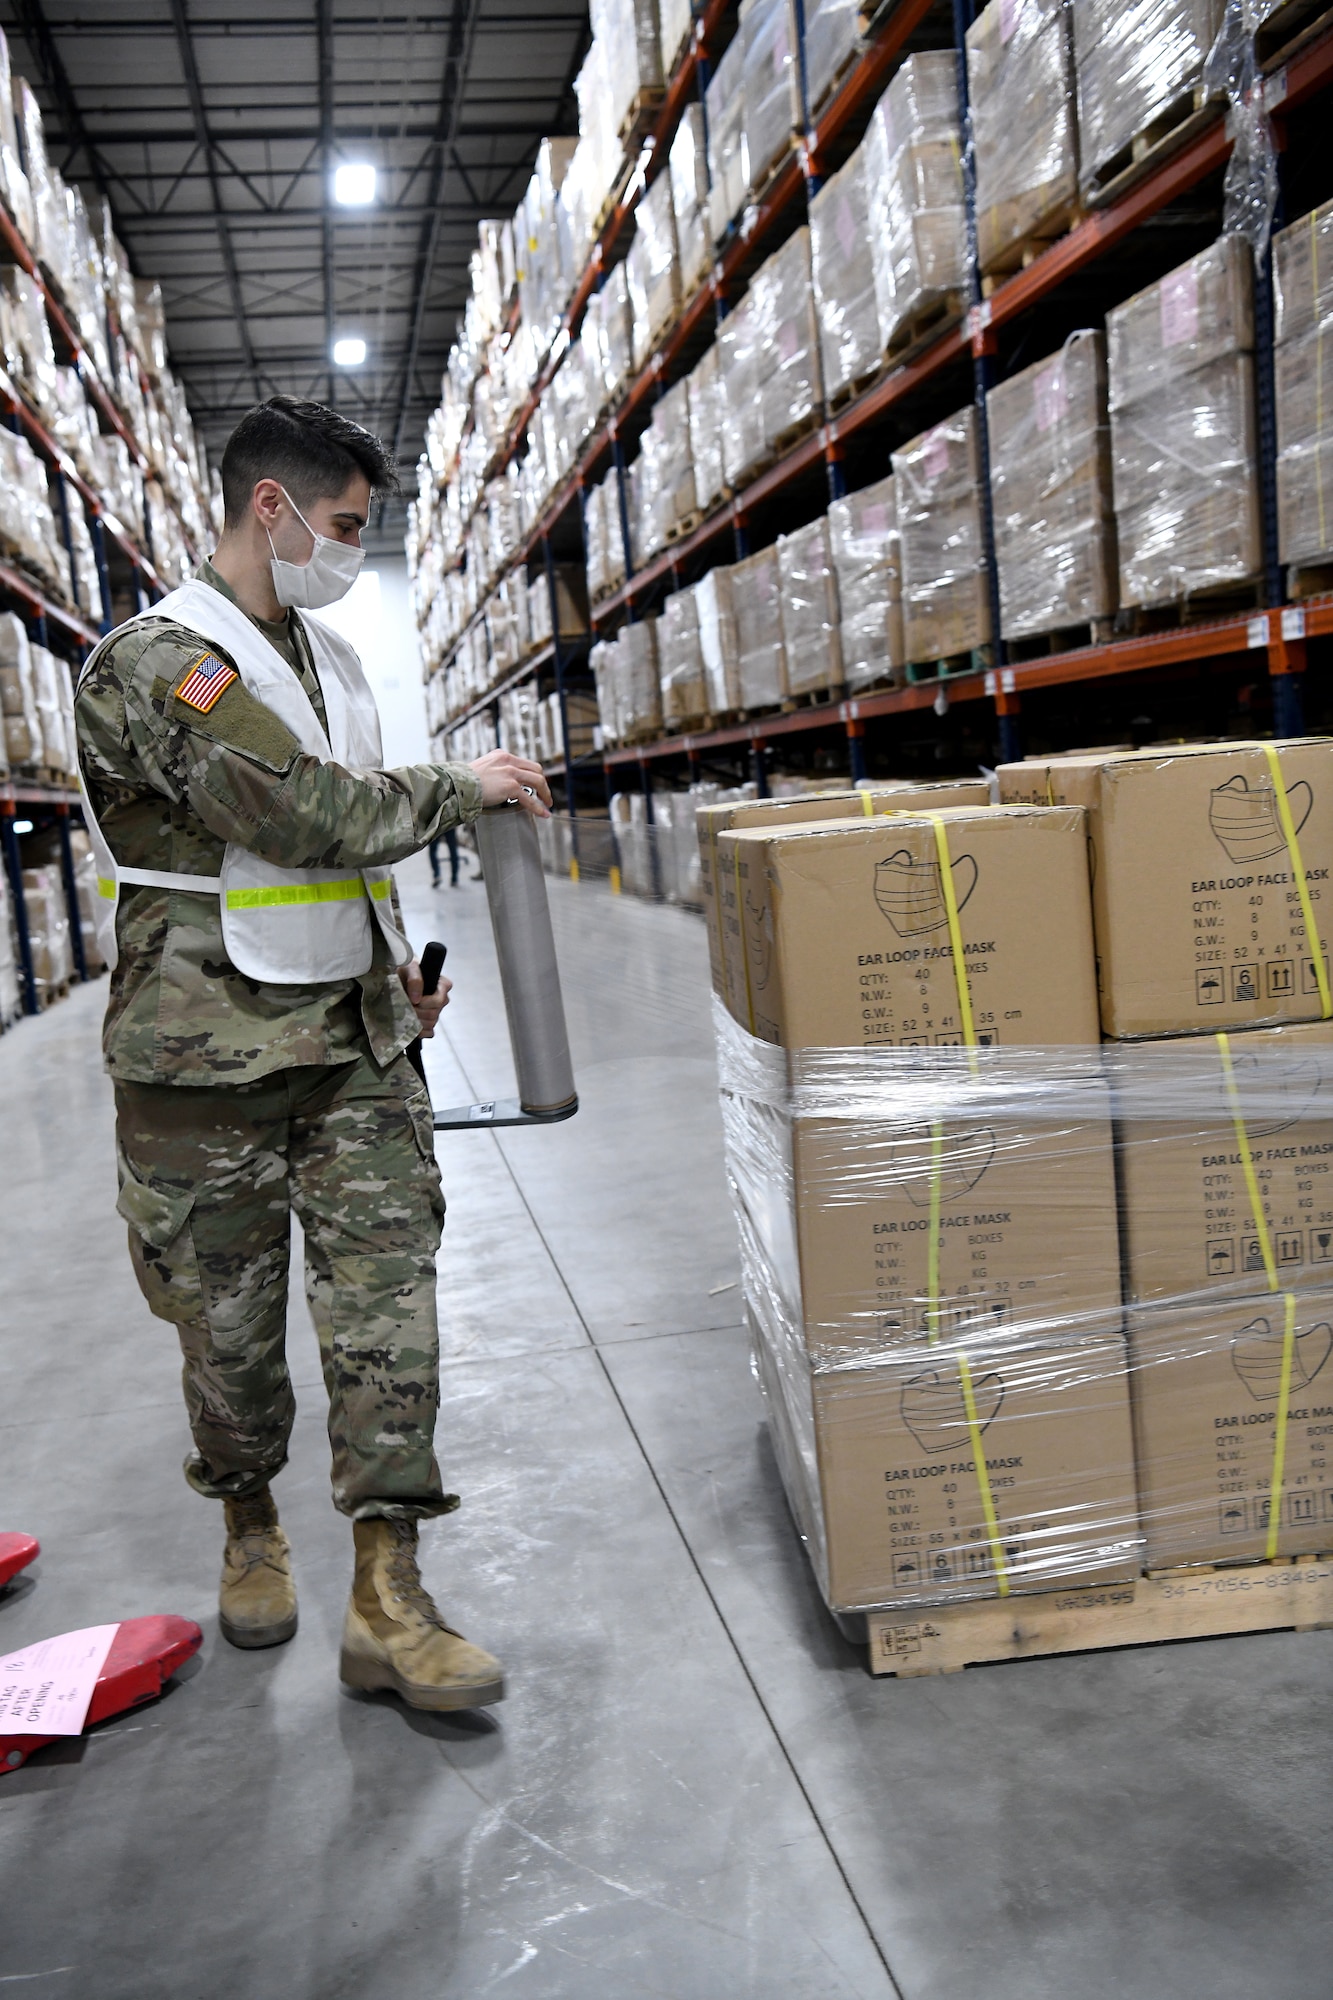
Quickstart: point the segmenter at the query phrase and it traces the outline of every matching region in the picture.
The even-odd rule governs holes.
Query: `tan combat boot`
[[[219,1602],[220,1633],[235,1647],[256,1649],[276,1645],[291,1639],[297,1628],[296,1595],[290,1567],[288,1540],[281,1529],[271,1492],[266,1488],[254,1495],[224,1500],[227,1534]]]
[[[417,1524],[413,1521],[379,1518],[353,1521],[356,1557],[353,1588],[347,1611],[340,1660],[340,1678],[347,1686],[367,1690],[394,1690],[414,1708],[439,1711],[477,1708],[501,1701],[505,1691],[501,1663],[450,1629],[421,1582],[417,1560]]]

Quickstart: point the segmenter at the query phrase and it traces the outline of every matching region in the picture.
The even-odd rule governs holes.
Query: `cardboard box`
[[[1117,1123],[1126,1298],[1140,1305],[1198,1294],[1229,1297],[1269,1291],[1263,1236],[1283,1288],[1333,1287],[1333,1023],[1317,1022],[1231,1036],[1227,1052],[1261,1207],[1263,1232],[1256,1221],[1221,1050],[1213,1037],[1168,1040],[1125,1047],[1112,1061]]]
[[[1142,1515],[1150,1566],[1264,1560],[1267,1550],[1286,1325],[1286,1295],[1181,1307],[1149,1308],[1129,1315],[1131,1377]],[[1297,1295],[1276,1554],[1285,1556],[1333,1550],[1333,1291]]]
[[[751,1035],[787,1048],[958,1045],[964,1035],[935,828],[931,820],[904,815],[889,821],[845,820],[783,831],[730,831],[717,838],[719,896],[724,880],[736,903],[722,911],[728,1006]],[[1032,1046],[1096,1043],[1098,1034],[1084,815],[1068,810],[984,807],[943,810],[975,1031],[980,1041]]]
[[[734,882],[723,885],[723,904],[718,901],[716,844],[719,834],[733,828],[773,826],[847,818],[859,812],[864,816],[889,811],[933,810],[956,805],[987,806],[990,787],[985,779],[931,782],[890,781],[866,788],[699,808],[696,815],[704,901],[714,991],[726,1002],[725,959],[721,929],[724,906],[735,916]]]
[[[776,1419],[784,1477],[828,1603],[838,1611],[996,1596],[997,1576],[954,1348],[914,1348],[868,1369],[820,1375],[776,1365],[762,1335],[756,1342],[761,1378]],[[1100,1339],[1051,1346],[969,1343],[965,1352],[983,1440],[986,1479],[997,1522],[1005,1580],[1011,1593],[1123,1580],[1138,1573],[1141,1550],[1123,1339],[1115,1332]]]
[[[1203,1032],[1321,1018],[1321,1004],[1314,961],[1263,746],[1254,740],[1229,743],[1162,747],[1108,757],[1073,757],[999,767],[1000,801],[1046,797],[1087,808],[1103,1031],[1112,1038]],[[1333,739],[1305,738],[1276,743],[1321,952],[1327,960],[1333,845]]]

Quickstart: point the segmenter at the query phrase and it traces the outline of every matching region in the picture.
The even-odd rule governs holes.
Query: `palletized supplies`
[[[872,258],[864,149],[859,147],[847,163],[824,184],[810,204],[809,232],[825,392],[830,401],[878,366],[881,350],[880,327]]]
[[[693,16],[688,0],[659,0],[659,40],[663,78],[669,79],[683,55],[693,29]]]
[[[1224,238],[1107,316],[1109,391],[1121,602],[1149,606],[1251,579],[1261,567],[1253,377],[1252,261],[1248,243],[1237,235]]]
[[[723,465],[726,483],[736,489],[765,455],[764,407],[760,392],[760,367],[763,327],[757,283],[731,310],[718,328],[718,406],[721,412]]]
[[[901,591],[906,659],[924,662],[987,646],[991,637],[988,586],[984,564],[979,491],[979,464],[975,408],[969,406],[892,454],[902,570]]]
[[[23,869],[22,878],[35,983],[39,998],[44,999],[71,977],[73,968],[69,921],[60,869],[52,865]]]
[[[1275,339],[1280,343],[1292,342],[1333,315],[1333,200],[1317,208],[1274,235],[1272,240],[1275,319]]]
[[[596,316],[604,395],[607,401],[615,400],[633,372],[633,319],[630,303],[626,265],[622,262],[611,268],[589,304],[589,314]]]
[[[793,133],[801,128],[797,30],[790,0],[742,0],[738,38],[743,41],[744,138],[749,192],[760,192],[774,166],[790,149]]]
[[[697,507],[707,512],[722,495],[726,485],[723,442],[724,411],[720,386],[721,348],[715,341],[705,352],[687,378],[690,434],[694,461],[694,482]]]
[[[883,347],[892,347],[917,324],[949,304],[961,305],[966,279],[966,238],[955,56],[949,51],[911,55],[902,65],[876,107],[863,145],[873,274]]]
[[[1170,746],[1148,751],[1074,756],[999,767],[1000,799],[1066,802],[1087,809],[1103,1032],[1110,1037],[1142,1037],[1257,1027],[1333,1016],[1333,991],[1329,991],[1327,884],[1333,877],[1333,738]]]
[[[600,719],[604,740],[611,744],[620,743],[622,737],[618,667],[618,640],[598,641],[590,649],[589,666],[594,678]],[[517,744],[506,737],[507,747],[518,748]]]
[[[1318,564],[1333,555],[1333,469],[1327,409],[1333,372],[1333,202],[1315,210],[1272,239],[1277,343],[1275,358],[1278,440],[1277,476],[1280,556],[1285,564]]]
[[[823,517],[777,540],[777,548],[781,602],[781,620],[789,694],[829,691],[843,681],[840,645],[837,587],[832,567],[827,519]]]
[[[42,728],[31,655],[32,651],[26,628],[13,612],[2,612],[0,616],[0,705],[3,709],[6,744],[6,762],[10,765],[38,765],[45,761]]]
[[[674,215],[682,297],[690,297],[707,275],[712,264],[712,242],[708,213],[709,192],[707,154],[703,104],[696,103],[686,106],[670,150],[668,166]]]
[[[991,390],[987,398],[991,462],[991,488],[1003,634],[1007,637],[1047,632],[1104,617],[1116,609],[1116,573],[1104,340],[1099,330],[1073,333],[1056,356],[1034,364]]]
[[[905,663],[901,599],[900,550],[892,476],[830,505],[828,515],[831,559],[835,574],[840,616],[839,634],[843,676],[850,691],[895,677]]]
[[[625,263],[633,321],[633,351],[635,368],[642,366],[657,343],[659,335],[672,321],[680,302],[680,276],[670,174],[660,174],[642,197],[635,212],[636,228]]]
[[[758,350],[758,392],[765,452],[772,452],[822,414],[823,394],[819,349],[819,329],[814,302],[809,229],[802,225],[756,273],[751,286]]]
[[[1080,172],[1084,190],[1095,188],[1106,176],[1106,169],[1130,164],[1131,143],[1167,114],[1182,122],[1188,116],[1224,11],[1220,0],[1072,0],[1072,32],[1077,89]]]
[[[861,44],[858,22],[859,8],[855,0],[807,0],[804,10],[804,54],[808,111],[812,116],[818,111]]]
[[[7,1027],[20,1014],[22,999],[13,925],[13,908],[8,873],[0,868],[0,1028]]]
[[[657,0],[594,0],[590,13],[592,30],[605,46],[611,126],[619,133],[638,107],[645,94],[661,90],[663,75]]]
[[[623,740],[632,742],[646,740],[660,733],[662,724],[661,690],[656,641],[658,620],[645,618],[622,626],[617,643],[618,718]]]
[[[745,45],[743,33],[737,33],[723,54],[707,86],[705,96],[710,194],[709,199],[709,225],[714,242],[719,243],[745,203],[748,187],[745,129],[744,67]]]
[[[668,733],[699,723],[709,713],[708,692],[700,638],[697,596],[693,588],[668,595],[656,626],[663,724]]]
[[[1002,270],[1019,261],[1023,247],[1063,231],[1078,193],[1078,162],[1068,12],[1062,0],[991,0],[966,33],[968,81],[973,142],[975,147],[978,262],[983,273]]]
[[[674,537],[695,512],[696,501],[687,382],[682,379],[655,404],[652,421],[642,437],[637,468],[639,487],[639,514],[644,538],[638,551],[640,561],[652,555]]]
[[[624,545],[620,515],[617,478],[614,468],[600,484],[586,489],[584,508],[584,531],[587,560],[588,591],[590,602],[597,603],[620,585],[625,577]]]
[[[739,705],[746,709],[777,706],[788,694],[787,668],[782,629],[777,549],[771,547],[736,564],[730,570],[731,597],[738,651]]]
[[[706,573],[696,588],[697,612],[710,715],[723,715],[741,708],[740,642],[733,602],[733,569],[729,566],[717,566]]]

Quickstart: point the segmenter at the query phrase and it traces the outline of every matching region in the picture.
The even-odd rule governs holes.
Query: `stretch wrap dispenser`
[[[503,808],[483,813],[475,825],[503,989],[522,1112],[535,1118],[568,1116],[577,1101],[545,880],[535,820],[523,809]]]

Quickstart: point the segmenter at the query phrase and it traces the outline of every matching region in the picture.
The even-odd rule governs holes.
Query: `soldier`
[[[193,1446],[184,1474],[196,1492],[222,1501],[227,1522],[219,1626],[241,1648],[281,1644],[297,1629],[296,1590],[270,1484],[285,1463],[295,1404],[284,1352],[291,1211],[305,1232],[305,1281],[328,1393],[334,1504],[352,1520],[356,1562],[339,1666],[353,1687],[394,1689],[414,1707],[445,1709],[486,1705],[504,1695],[500,1663],[451,1630],[421,1584],[416,1553],[418,1520],[452,1511],[432,1448],[439,1389],[434,1267],[444,1210],[428,1095],[403,1052],[418,1032],[430,1037],[449,989],[424,997],[419,967],[404,937],[389,865],[508,799],[544,816],[551,797],[539,767],[497,750],[467,766],[424,764],[384,771],[375,704],[353,650],[323,622],[299,614],[335,603],[356,579],[371,498],[394,488],[392,462],[378,438],[321,405],[276,396],[241,419],[222,456],[225,527],[216,552],[183,587],[103,640],[84,666],[76,703],[85,809],[99,869],[99,939],[112,970],[103,1049],[116,1094],[119,1195],[135,1271],[152,1312],[177,1326]]]

